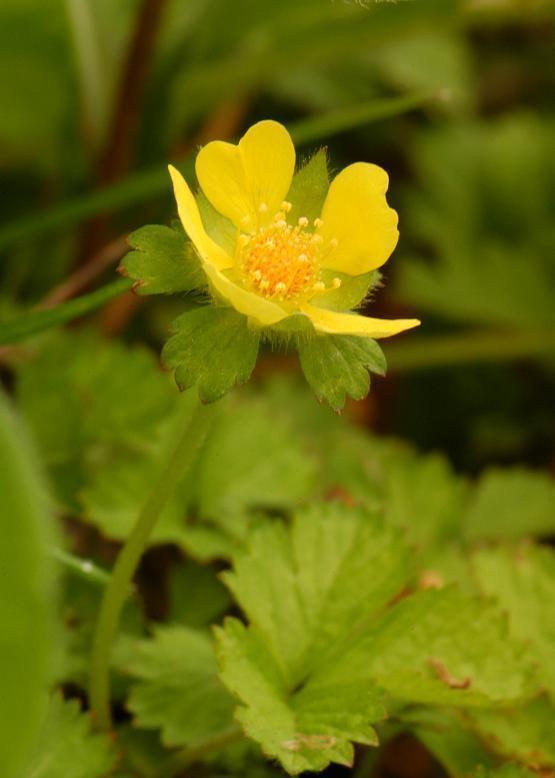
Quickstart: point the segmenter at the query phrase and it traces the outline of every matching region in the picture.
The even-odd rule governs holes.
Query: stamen
[[[325,291],[326,287],[324,282],[320,281],[316,281],[318,282],[314,283],[313,288],[316,291]]]
[[[265,202],[261,202],[258,209],[260,213],[266,213],[268,210],[268,206]]]
[[[335,289],[339,288],[341,286],[342,282],[342,281],[340,278],[336,277],[334,277],[332,281],[332,287]]]
[[[323,239],[321,235],[317,234],[313,234],[311,238],[311,242],[317,244],[318,244],[323,242]]]
[[[286,213],[290,212],[292,208],[292,204],[291,203],[287,201],[283,201],[281,204],[281,210]]]
[[[298,219],[298,226],[302,228],[308,226],[308,219],[305,217],[303,216]]]
[[[322,219],[317,217],[317,218],[314,219],[313,224],[316,229],[320,228],[323,226],[323,222]]]

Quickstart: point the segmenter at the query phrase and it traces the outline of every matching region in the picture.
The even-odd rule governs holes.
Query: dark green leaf
[[[247,320],[233,309],[205,306],[188,312],[179,317],[174,324],[174,334],[165,345],[162,355],[163,362],[170,368],[174,369],[176,381],[181,388],[197,386],[199,396],[202,402],[213,402],[221,398],[237,383],[245,383],[249,378],[257,360],[259,341],[259,332],[249,327]]]
[[[301,365],[306,378],[319,399],[324,399],[336,410],[343,409],[347,395],[356,400],[364,399],[370,388],[370,371],[383,375],[386,369],[385,356],[376,341],[367,338],[345,335],[316,335],[307,339],[299,339],[298,348]]]
[[[175,229],[158,225],[149,225],[141,228],[131,234],[128,239],[129,245],[134,249],[124,257],[120,266],[120,271],[133,280],[133,289],[140,295],[171,293],[194,290],[206,286],[206,278],[202,270],[200,262],[182,229]]]

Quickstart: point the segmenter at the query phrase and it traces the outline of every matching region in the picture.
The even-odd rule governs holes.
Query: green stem
[[[172,495],[177,485],[194,461],[197,452],[205,440],[214,410],[214,405],[198,406],[192,419],[187,425],[170,459],[150,494],[138,517],[135,525],[118,556],[102,601],[93,639],[90,673],[90,703],[95,719],[96,726],[100,729],[107,729],[111,726],[110,707],[110,661],[112,648],[119,624],[121,612],[133,577],[148,540],[168,500]]]

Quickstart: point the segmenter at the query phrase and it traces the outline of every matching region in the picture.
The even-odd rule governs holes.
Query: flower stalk
[[[215,405],[198,405],[191,420],[187,423],[176,447],[144,505],[130,534],[118,556],[102,601],[94,633],[90,669],[90,704],[96,728],[107,731],[111,726],[110,703],[110,662],[113,644],[118,630],[122,610],[134,575],[149,538],[165,506],[173,494],[178,483],[194,463],[198,451],[204,443],[212,422]]]

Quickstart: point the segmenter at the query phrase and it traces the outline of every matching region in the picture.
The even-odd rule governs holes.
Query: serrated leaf
[[[367,338],[343,335],[318,335],[305,339],[299,339],[298,348],[300,361],[305,377],[319,399],[324,399],[336,410],[342,410],[347,396],[357,400],[363,399],[368,393],[370,388],[370,371],[383,375],[386,369],[386,362],[382,351],[377,342]]]
[[[295,174],[287,198],[292,207],[288,215],[288,221],[294,225],[301,216],[307,218],[310,223],[320,216],[329,186],[329,177],[327,161],[327,155],[325,149],[321,149],[312,156]]]
[[[528,535],[549,535],[555,532],[555,480],[548,474],[520,468],[501,469],[495,468],[485,472],[478,482],[468,506],[464,520],[463,532],[468,540],[473,541],[485,538],[516,538]]]
[[[259,343],[259,332],[249,327],[247,319],[230,308],[206,306],[185,313],[174,322],[174,333],[164,347],[162,354],[163,363],[175,370],[176,381],[183,389],[197,385],[199,397],[204,402],[213,402],[221,398],[237,383],[244,383],[249,379],[257,359]]]
[[[161,729],[162,742],[168,747],[179,746],[196,747],[213,738],[222,736],[236,728],[232,719],[233,701],[217,677],[217,666],[211,638],[202,632],[180,626],[167,626],[157,628],[152,639],[130,643],[125,657],[119,656],[122,669],[136,679],[131,688],[127,704],[134,717],[135,726],[148,729]]]
[[[237,714],[249,735],[258,741],[266,754],[277,758],[290,773],[322,769],[333,760],[348,765],[354,756],[351,742],[375,743],[375,735],[370,725],[383,717],[382,694],[373,683],[360,683],[355,675],[337,685],[317,669],[328,653],[346,640],[397,593],[406,578],[407,554],[397,535],[363,514],[331,505],[306,511],[297,516],[290,532],[278,523],[264,526],[254,534],[248,553],[236,560],[235,571],[224,578],[253,625],[247,629],[235,619],[229,619],[219,634],[219,653],[224,683],[245,703]]]
[[[506,710],[486,710],[474,711],[466,715],[471,728],[478,734],[493,752],[505,758],[518,760],[536,769],[555,767],[555,706],[545,697],[541,697],[523,706]]]
[[[230,618],[218,635],[222,679],[244,704],[236,713],[247,733],[291,773],[324,768],[331,761],[349,764],[352,758],[352,742],[372,742],[370,724],[381,718],[381,691],[405,703],[423,702],[471,706],[516,700],[530,692],[529,672],[522,660],[522,648],[509,640],[504,619],[492,605],[463,595],[454,588],[425,591],[406,597],[387,609],[410,579],[409,550],[396,530],[386,526],[374,514],[333,503],[298,513],[289,531],[282,524],[264,525],[254,533],[247,552],[236,559],[233,572],[223,576],[249,620],[249,628]]]
[[[555,600],[555,555],[551,549],[530,545],[514,549],[502,548],[479,551],[471,562],[479,584],[484,592],[495,599],[508,615],[511,633],[527,643],[530,654],[537,666],[538,679],[555,701],[555,620],[553,616],[553,604]]]
[[[147,225],[133,232],[128,238],[128,243],[134,250],[128,253],[121,262],[120,271],[134,281],[134,290],[141,295],[172,293],[195,290],[206,286],[206,277],[202,270],[199,260],[182,230],[159,225]]]
[[[40,740],[22,777],[23,778],[104,778],[110,773],[116,760],[116,755],[107,736],[91,733],[91,716],[81,713],[78,701],[64,701],[60,695],[55,695],[51,702]]]

